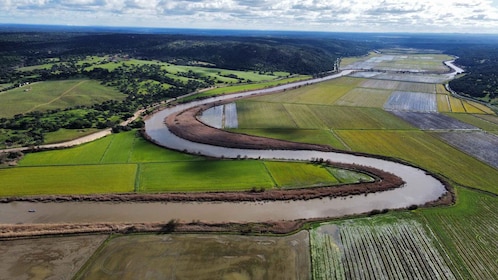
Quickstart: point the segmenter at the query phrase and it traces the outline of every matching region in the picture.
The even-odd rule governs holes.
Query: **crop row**
[[[498,197],[467,189],[459,188],[458,191],[459,199],[456,207],[441,209],[427,209],[421,213],[425,223],[427,223],[432,230],[432,234],[443,244],[448,255],[453,261],[452,267],[457,277],[463,279],[498,279],[498,267],[496,263],[496,256],[498,256],[498,240],[496,237],[498,233],[498,221],[495,216],[498,210]]]
[[[380,224],[368,223],[366,225],[362,222],[354,222],[344,223],[339,226],[339,240],[334,238],[328,231],[312,230],[310,235],[311,239],[312,264],[314,279],[455,279],[452,273],[432,241],[427,235],[422,225],[414,221],[398,221],[392,224]]]

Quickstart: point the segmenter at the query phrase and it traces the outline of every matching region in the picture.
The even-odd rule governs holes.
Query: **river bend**
[[[394,209],[417,205],[436,200],[447,191],[441,182],[421,169],[382,159],[343,153],[296,150],[252,150],[228,148],[196,143],[180,138],[170,132],[164,123],[164,119],[171,114],[199,105],[231,98],[270,93],[331,79],[351,74],[351,69],[332,76],[285,85],[272,88],[216,97],[180,105],[160,111],[152,115],[145,123],[145,131],[153,141],[167,148],[215,157],[235,158],[240,157],[270,159],[309,160],[316,158],[337,162],[370,166],[390,172],[402,178],[407,183],[403,187],[383,192],[334,198],[314,199],[303,201],[234,202],[126,202],[116,203],[94,202],[37,203],[23,202],[14,202],[0,205],[0,224],[26,223],[76,223],[99,222],[160,222],[175,219],[187,222],[197,220],[212,222],[222,222],[226,221],[243,222],[337,217],[368,212],[375,209]],[[28,211],[36,208],[36,212]]]

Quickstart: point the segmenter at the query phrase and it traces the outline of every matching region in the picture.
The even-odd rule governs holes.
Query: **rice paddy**
[[[233,235],[193,234],[175,235],[136,235],[115,237],[108,241],[101,251],[97,253],[77,276],[76,279],[196,279],[309,279],[310,273],[309,240],[307,232],[303,231],[295,234],[283,237],[256,237]]]
[[[310,187],[320,185],[335,185],[345,183],[354,183],[367,180],[364,175],[359,173],[348,181],[338,179],[327,169],[312,164],[283,162],[275,163],[251,160],[208,160],[204,158],[172,151],[153,145],[137,135],[135,131],[130,131],[113,135],[73,148],[27,154],[15,168],[0,169],[0,178],[2,185],[0,196],[51,194],[92,194],[138,192],[173,192],[196,191],[235,191],[259,189]],[[289,177],[291,170],[293,177]]]
[[[437,112],[436,95],[427,93],[417,92],[408,92],[396,91],[393,92],[384,106],[385,110],[398,111],[404,111],[427,112]]]

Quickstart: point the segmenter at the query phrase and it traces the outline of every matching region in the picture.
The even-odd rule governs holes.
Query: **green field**
[[[371,131],[349,130],[340,130],[336,132],[339,136],[353,151],[357,151],[399,158],[427,169],[431,171],[442,175],[446,178],[456,183],[493,192],[498,194],[498,172],[492,167],[456,149],[432,136],[430,133],[418,131]]]
[[[90,80],[64,80],[62,81],[51,81],[39,82],[6,91],[0,94],[0,117],[12,117],[15,115],[35,111],[44,111],[54,109],[61,109],[78,105],[90,105],[103,102],[109,100],[120,100],[125,98],[125,95],[112,88],[103,86],[99,82]]]
[[[62,128],[54,132],[50,132],[45,134],[44,139],[44,143],[47,144],[58,143],[75,139],[94,133],[98,131],[98,129],[94,128],[80,129],[76,130],[72,129],[66,129]]]
[[[27,167],[0,169],[0,179],[2,183],[2,187],[0,191],[0,196],[32,195],[51,194],[83,194],[106,193],[120,193],[133,191],[134,187],[136,170],[137,166],[133,164],[113,164],[111,165],[70,165],[54,167],[52,166]]]
[[[364,130],[379,129],[397,129],[401,130],[414,129],[414,127],[384,110],[376,108],[364,108],[345,106],[328,106],[316,105],[294,104],[270,102],[258,102],[254,101],[237,101],[237,109],[239,128],[244,129],[255,129],[259,128],[276,129],[289,128],[312,129],[360,129]]]
[[[320,185],[332,185],[365,181],[365,175],[349,172],[347,180],[336,171],[332,172],[321,166],[295,162],[269,162],[250,160],[208,160],[202,157],[184,154],[159,147],[146,141],[134,131],[111,135],[95,141],[72,148],[27,154],[19,163],[19,167],[0,169],[0,179],[4,188],[0,188],[0,196],[47,194],[75,194],[141,192],[228,191],[290,187],[308,187]],[[288,177],[291,171],[294,177]]]

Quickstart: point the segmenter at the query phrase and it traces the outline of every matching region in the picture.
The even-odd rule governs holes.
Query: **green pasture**
[[[111,165],[79,165],[51,166],[21,167],[0,169],[0,179],[1,183],[0,196],[36,195],[59,194],[78,194],[117,193],[130,192],[134,190],[135,175],[137,166],[133,164],[113,164]]]
[[[75,139],[94,133],[98,131],[99,130],[95,128],[77,129],[68,129],[60,128],[60,129],[54,132],[50,132],[45,134],[44,137],[44,143],[47,144],[58,143]]]
[[[33,111],[43,111],[53,109],[61,109],[78,105],[90,105],[103,102],[109,100],[119,100],[124,99],[124,95],[113,88],[102,86],[99,82],[90,80],[77,80],[46,81],[30,84],[22,87],[9,90],[0,94],[0,117],[11,117],[17,114],[25,113]]]

